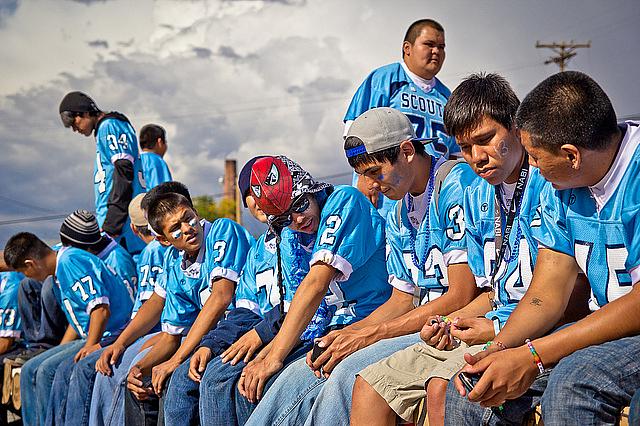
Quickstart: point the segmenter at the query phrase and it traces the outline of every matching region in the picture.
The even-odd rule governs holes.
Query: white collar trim
[[[421,77],[411,72],[403,60],[400,62],[405,72],[410,78],[416,86],[417,86],[426,93],[432,90],[436,86],[436,81],[435,77],[428,80]]]

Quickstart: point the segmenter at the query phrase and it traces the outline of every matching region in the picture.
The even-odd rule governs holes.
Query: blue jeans
[[[47,405],[46,414],[45,425],[48,426],[62,425],[64,423],[66,402],[70,378],[75,365],[73,357],[70,357],[63,360],[58,366],[55,372],[54,378],[49,396],[49,400]]]
[[[328,379],[317,379],[308,366],[304,358],[295,362],[285,369],[275,382],[270,390],[260,402],[248,421],[246,425],[300,425],[304,423],[316,425],[332,424],[331,425],[349,424],[352,391],[356,375],[367,366],[420,341],[418,333],[395,338],[382,340],[370,346],[353,353],[338,364]]]
[[[32,347],[38,347],[49,348],[58,344],[63,336],[67,326],[67,321],[53,290],[53,279],[50,275],[42,282],[28,278],[22,279],[18,292],[18,309],[22,323],[23,339]]]
[[[525,395],[515,400],[506,401],[501,412],[498,408],[483,408],[477,403],[471,402],[465,397],[460,396],[451,380],[447,386],[445,416],[445,425],[453,426],[464,425],[471,426],[486,425],[511,425],[518,426],[522,425],[525,419],[535,408],[539,403],[547,383],[548,378],[551,370],[547,370],[544,374],[539,375]]]
[[[629,421],[629,426],[640,426],[640,387],[635,392],[630,404]]]
[[[542,398],[542,414],[545,425],[551,426],[571,423],[585,425],[616,424],[621,409],[629,404],[634,393],[640,384],[640,335],[638,335],[584,348],[562,359],[552,371],[547,387]]]
[[[503,411],[482,409],[478,404],[469,402],[466,398],[460,397],[451,383],[447,388],[445,425],[475,425],[480,424],[489,425],[520,424],[525,415],[540,401],[544,424],[548,426],[569,424],[588,425],[615,424],[622,408],[628,405],[635,390],[640,382],[640,336],[634,336],[584,348],[562,359],[553,369],[538,377],[530,389],[524,396],[505,403]]]
[[[22,366],[20,379],[22,408],[21,409],[23,424],[28,426],[44,424],[46,416],[46,411],[52,385],[56,371],[60,363],[69,358],[72,358],[84,344],[84,340],[78,340],[52,348],[29,360]]]
[[[64,426],[83,425],[89,425],[89,413],[92,400],[93,390],[96,374],[95,365],[102,353],[104,349],[100,349],[90,354],[75,364],[70,377],[67,396],[66,411],[64,418]]]
[[[125,351],[119,361],[112,368],[113,376],[105,376],[101,374],[96,375],[93,391],[89,415],[89,423],[93,426],[118,425],[124,424],[124,393],[126,390],[126,378],[128,374],[130,366],[136,361],[144,356],[148,351],[139,352],[143,344],[156,333],[141,337]]]
[[[209,331],[203,340],[203,345],[207,346],[212,352],[212,358],[203,375],[209,377],[211,369],[216,369],[219,381],[225,383],[231,380],[233,386],[244,365],[238,366],[222,365],[218,356],[222,353],[243,335],[254,328],[263,318],[247,309],[239,308],[231,311],[224,320],[220,321],[215,328]],[[200,394],[200,386],[188,378],[188,374],[190,359],[187,359],[172,375],[167,390],[164,402],[164,420],[166,425],[198,424],[198,401]],[[221,384],[215,384],[217,388],[228,389]],[[232,418],[228,417],[226,422],[232,422]],[[203,377],[203,386],[207,386]],[[231,397],[226,392],[224,397]],[[212,422],[207,416],[207,423]],[[217,399],[224,396],[218,394]],[[228,406],[224,405],[225,410],[228,410]],[[216,418],[220,416],[215,412]],[[219,363],[219,367],[214,364]]]

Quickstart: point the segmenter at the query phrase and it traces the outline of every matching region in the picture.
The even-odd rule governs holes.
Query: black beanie
[[[75,243],[85,245],[93,245],[101,240],[101,235],[99,226],[95,217],[92,213],[86,210],[80,209],[70,214],[63,222],[60,229],[60,235]]]
[[[74,91],[67,94],[62,100],[59,107],[59,114],[65,111],[78,113],[91,112],[98,112],[100,111],[95,102],[87,95],[83,93],[78,91]]]

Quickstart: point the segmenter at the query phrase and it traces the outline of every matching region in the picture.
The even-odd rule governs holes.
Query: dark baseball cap
[[[100,111],[93,99],[84,93],[78,91],[74,91],[65,95],[60,104],[59,111],[62,121],[65,127],[70,127],[76,115],[87,112],[98,112]]]

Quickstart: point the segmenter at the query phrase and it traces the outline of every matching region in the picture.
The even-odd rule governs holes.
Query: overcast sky
[[[0,247],[15,232],[28,229],[51,241],[56,238],[60,220],[1,225],[6,221],[68,213],[77,208],[93,209],[92,173],[95,154],[94,139],[79,136],[62,127],[56,110],[62,97],[67,91],[80,90],[89,93],[103,110],[117,110],[129,116],[136,129],[149,122],[159,123],[168,130],[169,151],[166,157],[175,179],[186,183],[194,194],[218,194],[224,158],[237,158],[240,168],[248,158],[258,154],[287,154],[318,177],[340,174],[349,170],[341,150],[342,118],[355,88],[372,69],[400,59],[401,43],[408,24],[424,16],[436,19],[446,28],[446,62],[438,77],[452,89],[468,74],[479,70],[504,74],[521,97],[547,76],[558,71],[557,66],[543,63],[553,52],[535,48],[535,41],[591,41],[591,49],[580,49],[568,68],[584,71],[596,79],[611,97],[619,117],[640,116],[639,52],[640,40],[640,1],[615,1],[480,1],[476,0],[352,1],[315,0],[241,1],[0,0]]]

